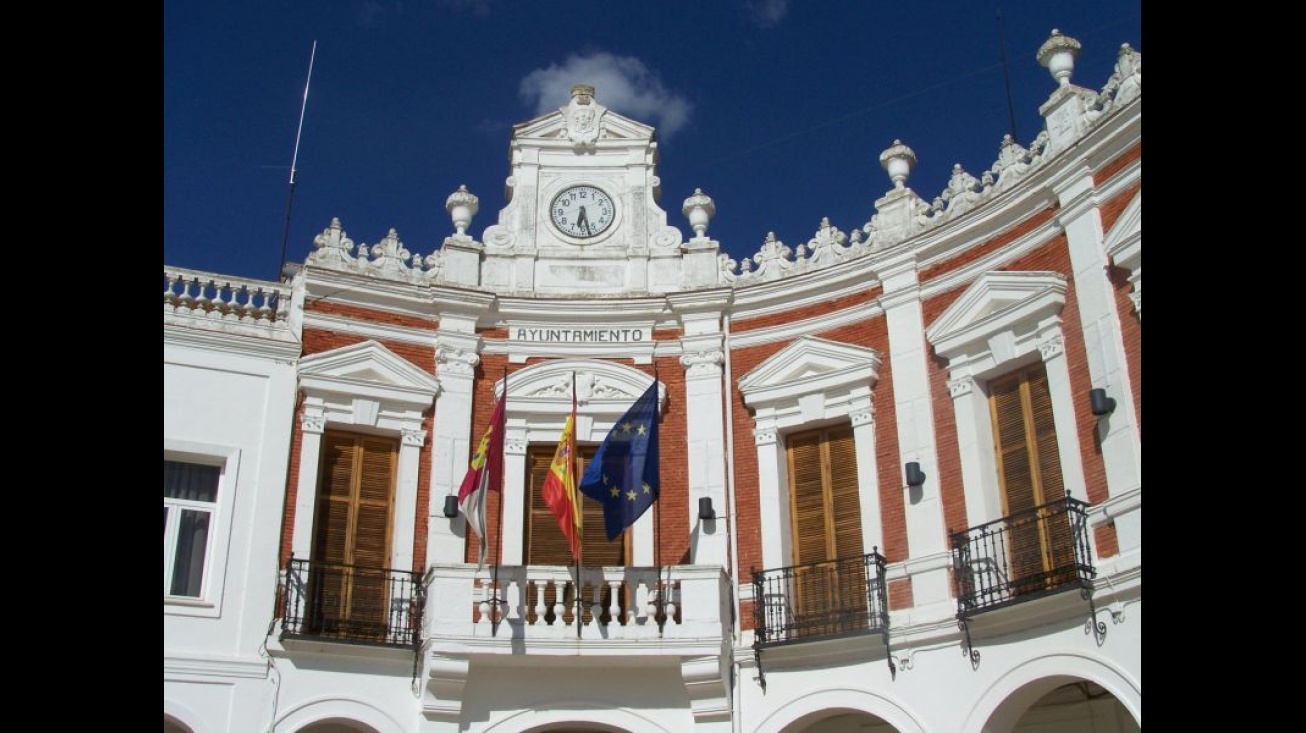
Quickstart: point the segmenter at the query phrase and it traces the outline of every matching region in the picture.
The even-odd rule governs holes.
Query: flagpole
[[[495,524],[496,530],[496,538],[492,576],[492,585],[493,600],[491,604],[492,622],[492,636],[497,636],[497,629],[502,617],[500,606],[500,590],[498,582],[499,568],[501,557],[502,534],[503,492],[503,471],[500,470],[498,478],[499,483],[498,490],[500,497],[500,504],[499,521]],[[507,385],[508,371],[505,363],[503,370],[503,390],[502,399],[506,411],[506,401],[508,397],[508,389]],[[488,502],[489,496],[484,499]],[[506,441],[502,444],[506,445]]]
[[[578,551],[575,558],[576,582],[575,590],[576,604],[576,619],[577,639],[581,638],[582,615],[583,611],[581,599],[583,588],[581,577],[582,560],[584,545],[583,524],[578,539]],[[568,469],[574,487],[577,474],[577,461],[576,450],[569,457],[570,464]],[[573,370],[571,394],[572,398],[571,413],[574,419],[577,404],[576,385],[576,374]],[[573,512],[581,512],[578,490],[571,498]],[[572,522],[575,528],[575,515]],[[574,437],[575,424],[572,428]]]
[[[660,524],[661,520],[660,501],[655,501],[653,509],[655,513],[654,517],[655,523],[655,563],[658,581],[658,610],[657,619],[660,635],[666,622],[665,613],[665,601],[666,587],[662,584],[661,543],[661,531]],[[657,398],[657,388],[660,383],[657,359],[655,355],[653,359],[654,370],[655,408],[653,417],[654,421],[660,420],[660,403]]]

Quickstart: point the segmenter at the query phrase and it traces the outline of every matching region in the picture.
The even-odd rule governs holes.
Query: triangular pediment
[[[879,354],[873,349],[810,336],[802,336],[742,376],[739,381],[739,387],[750,404],[768,392],[806,387],[822,390],[843,384],[864,383],[873,385],[878,376],[878,368],[881,362]]]
[[[301,383],[307,389],[350,392],[369,391],[379,388],[433,397],[439,390],[439,380],[375,341],[369,340],[364,342],[305,357],[299,362],[299,375]]]
[[[1013,272],[991,271],[980,275],[972,285],[926,329],[926,336],[939,355],[949,358],[971,341],[985,340],[1002,331],[1026,331],[1046,319],[1058,315],[1065,302],[1066,280],[1061,274],[1049,271],[1031,271]]]
[[[564,104],[558,111],[550,112],[528,121],[513,126],[513,138],[520,143],[535,140],[545,141],[550,140],[567,139],[567,128]],[[655,128],[628,118],[608,108],[600,106],[603,111],[599,121],[601,132],[600,141],[627,140],[644,143],[653,138]]]

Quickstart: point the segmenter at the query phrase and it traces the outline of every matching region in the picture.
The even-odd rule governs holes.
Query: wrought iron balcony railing
[[[401,570],[364,567],[292,558],[287,566],[284,596],[283,638],[314,638],[350,643],[413,647],[419,646],[425,591],[419,574]]]
[[[755,646],[760,647],[868,632],[887,633],[889,621],[884,575],[885,559],[877,551],[866,555],[809,564],[753,572],[755,624]]]
[[[1012,515],[951,534],[954,562],[954,578],[958,608],[957,618],[962,621],[978,613],[996,609],[1078,587],[1089,598],[1096,571],[1092,563],[1088,531],[1088,503],[1066,497]]]

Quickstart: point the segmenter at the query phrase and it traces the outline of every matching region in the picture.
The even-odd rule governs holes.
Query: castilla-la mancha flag
[[[583,515],[576,486],[575,457],[575,428],[576,408],[575,399],[573,394],[572,410],[565,424],[550,468],[541,488],[541,495],[557,521],[563,534],[567,539],[574,559],[580,561]]]
[[[503,454],[505,423],[505,406],[507,397],[505,388],[505,394],[495,407],[490,423],[481,440],[461,484],[458,495],[460,509],[467,518],[468,527],[475,531],[479,539],[478,566],[483,569],[488,552],[488,545],[485,514],[488,490],[501,491],[503,468]]]

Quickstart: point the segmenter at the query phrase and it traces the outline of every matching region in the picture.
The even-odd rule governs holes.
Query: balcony
[[[803,565],[753,572],[755,627],[755,647],[763,647],[872,632],[887,633],[889,621],[884,577],[885,560],[877,551],[867,555]]]
[[[729,582],[719,568],[705,566],[637,567],[581,567],[578,580],[575,567],[538,565],[477,568],[461,565],[432,566],[427,599],[428,638],[436,639],[482,640],[485,653],[496,653],[495,640],[537,641],[536,649],[547,654],[552,641],[590,645],[596,653],[609,653],[623,641],[663,641],[669,644],[695,640],[709,640],[717,647],[731,635]],[[512,653],[509,645],[498,651]]]
[[[292,558],[287,566],[284,594],[282,639],[306,639],[381,646],[417,648],[420,642],[420,632],[425,596],[420,574],[392,569],[373,568]]]
[[[1067,497],[952,534],[951,542],[954,553],[954,578],[960,619],[1074,588],[1091,591],[1096,571],[1092,563],[1088,532],[1087,503]]]

